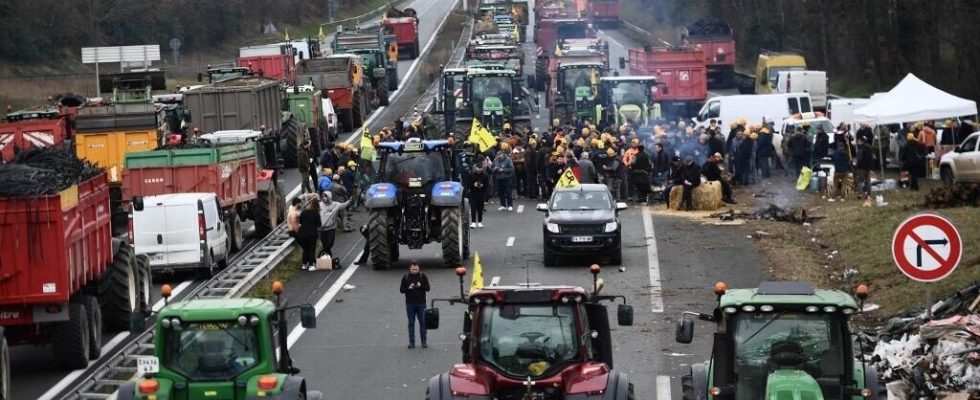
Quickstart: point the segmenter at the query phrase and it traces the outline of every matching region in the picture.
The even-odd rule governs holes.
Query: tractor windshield
[[[590,88],[588,97],[594,96],[591,89],[598,81],[600,74],[599,68],[594,67],[588,67],[584,68],[570,68],[565,70],[565,75],[563,91],[566,97],[569,101],[578,100],[577,88]]]
[[[503,109],[509,108],[512,97],[511,78],[508,76],[477,76],[472,78],[472,100],[475,107],[475,115],[481,115],[498,112],[504,113]]]
[[[832,314],[816,313],[807,314],[779,311],[774,313],[738,314],[733,321],[735,332],[735,372],[737,379],[737,399],[744,400],[764,398],[768,374],[777,369],[792,369],[801,370],[818,380],[826,392],[827,385],[838,384],[845,371],[842,319]]]
[[[573,22],[559,23],[557,27],[557,39],[559,43],[565,39],[586,38],[590,37],[588,23],[584,21]]]
[[[647,104],[650,91],[649,86],[643,82],[633,82],[625,81],[623,82],[617,82],[616,85],[612,90],[612,94],[613,102],[617,105],[624,105],[628,104],[639,105]]]
[[[506,304],[498,306],[486,306],[482,311],[479,349],[482,359],[504,373],[513,376],[542,376],[552,371],[554,367],[576,359],[579,352],[579,339],[577,334],[574,305],[516,305]]]
[[[226,380],[234,377],[258,364],[260,360],[258,337],[255,327],[238,325],[237,321],[187,322],[182,328],[170,328],[166,330],[165,343],[164,366],[181,374],[192,380]]]
[[[407,152],[402,154],[391,153],[387,158],[384,174],[384,182],[390,182],[401,188],[423,188],[432,183],[446,180],[446,173],[441,152]]]

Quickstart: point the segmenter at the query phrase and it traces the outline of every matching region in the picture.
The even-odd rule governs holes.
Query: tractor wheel
[[[9,348],[6,340],[4,337],[0,337],[0,400],[11,400],[10,393],[10,361]]]
[[[388,269],[390,266],[390,252],[387,222],[387,209],[371,209],[368,222],[368,236],[371,261],[375,269]]]
[[[283,160],[283,166],[286,168],[293,168],[297,167],[298,163],[297,155],[299,146],[298,142],[301,135],[300,130],[302,127],[295,117],[283,123],[281,131],[283,140],[281,149]]]
[[[378,89],[377,95],[379,100],[379,106],[388,106],[390,103],[389,99],[389,95],[390,85],[381,85]]]
[[[151,312],[152,306],[150,303],[152,299],[152,270],[147,256],[143,255],[137,255],[135,264],[137,274],[138,300],[138,309],[142,315],[147,316]]]
[[[226,224],[228,231],[227,233],[230,241],[230,249],[233,253],[241,250],[244,244],[242,221],[238,218],[237,214],[232,214]]]
[[[465,206],[461,209],[462,217],[461,227],[463,231],[462,256],[463,260],[469,259],[470,255],[470,234],[469,230],[470,220],[470,215],[468,207],[468,203],[464,199],[464,204]]]
[[[681,377],[682,397],[683,400],[693,400],[697,399],[693,383],[693,375],[684,375]]]
[[[132,313],[138,309],[138,287],[136,277],[133,248],[128,244],[122,243],[113,259],[112,263],[104,275],[99,285],[98,299],[101,306],[101,313],[104,319],[104,326],[110,331],[123,331],[129,329]]]
[[[386,79],[388,80],[387,85],[388,91],[391,92],[398,90],[399,86],[399,78],[397,68],[394,69],[387,72]]]
[[[442,246],[442,253],[444,264],[448,267],[455,267],[461,264],[463,257],[462,245],[465,244],[464,239],[464,230],[468,229],[468,225],[463,225],[461,211],[461,207],[448,207],[442,209],[441,222],[441,231],[440,235]]]
[[[396,262],[400,259],[400,251],[399,244],[393,240],[389,240],[389,256],[390,264],[394,264]]]
[[[415,59],[419,57],[422,49],[421,49],[420,45],[419,40],[417,37],[416,39],[413,46],[412,54],[411,59]]]
[[[89,295],[79,296],[78,302],[86,308],[88,320],[88,331],[89,349],[88,356],[90,360],[96,360],[101,356],[102,346],[102,335],[103,327],[101,310],[97,298]]]
[[[254,201],[255,208],[253,217],[255,233],[259,238],[264,237],[270,233],[278,224],[277,222],[279,213],[278,210],[278,199],[274,190],[270,191],[260,192],[258,197]]]
[[[52,340],[54,355],[61,367],[67,370],[83,369],[88,366],[89,357],[90,335],[88,324],[89,318],[84,305],[80,303],[68,303],[69,320],[55,323],[52,330]]]
[[[353,115],[352,120],[352,132],[358,130],[362,126],[364,118],[364,114],[368,113],[368,107],[364,106],[365,102],[362,98],[362,92],[359,91],[354,98],[354,106],[352,110]]]

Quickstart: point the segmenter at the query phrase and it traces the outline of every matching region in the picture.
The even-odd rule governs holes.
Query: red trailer
[[[409,59],[414,59],[418,57],[421,51],[418,32],[418,18],[414,16],[405,16],[394,18],[386,18],[381,21],[381,25],[384,27],[386,35],[395,35],[399,50],[399,54],[407,54]]]
[[[620,22],[620,15],[621,7],[620,0],[589,0],[588,4],[587,15],[597,26],[617,26]]]
[[[150,280],[148,260],[143,257],[135,257],[129,245],[111,236],[109,186],[106,174],[102,174],[52,195],[0,198],[0,272],[0,327],[4,341],[14,345],[52,343],[56,363],[67,369],[84,368],[101,354],[103,323],[107,329],[116,331],[128,329],[132,314],[145,311],[149,300]],[[4,371],[9,371],[9,365],[0,365]]]
[[[708,85],[712,88],[730,88],[735,86],[736,43],[730,26],[722,20],[715,18],[706,18],[688,25],[682,33],[682,37],[685,41],[685,46],[701,50],[704,54],[708,77]]]
[[[5,162],[9,162],[17,152],[34,147],[58,147],[63,145],[66,139],[72,138],[72,130],[68,114],[62,113],[58,108],[37,106],[20,111],[8,113],[0,123],[0,157]]]
[[[536,31],[535,38],[535,42],[541,50],[540,54],[545,56],[553,54],[559,42],[566,39],[585,39],[596,38],[596,31],[588,20],[577,18],[560,18],[556,19],[541,19]]]
[[[255,75],[277,80],[289,86],[296,86],[296,71],[295,58],[291,52],[286,54],[264,55],[237,58],[237,66],[249,68]],[[289,50],[293,49],[290,45]]]
[[[648,48],[646,49],[629,49],[629,66],[631,75],[647,75],[656,77],[657,90],[653,101],[661,103],[665,114],[669,114],[686,117],[694,115],[707,97],[707,87],[706,70],[703,52],[695,49],[673,48]]]

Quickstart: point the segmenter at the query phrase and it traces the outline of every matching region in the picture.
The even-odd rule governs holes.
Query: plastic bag
[[[798,191],[802,191],[806,190],[810,183],[812,176],[812,171],[808,166],[803,166],[797,181],[796,188]]]

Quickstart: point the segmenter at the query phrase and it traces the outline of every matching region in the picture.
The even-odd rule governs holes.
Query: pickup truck
[[[980,132],[975,132],[970,135],[958,146],[954,150],[943,155],[940,160],[940,176],[945,183],[976,183],[980,182]]]

